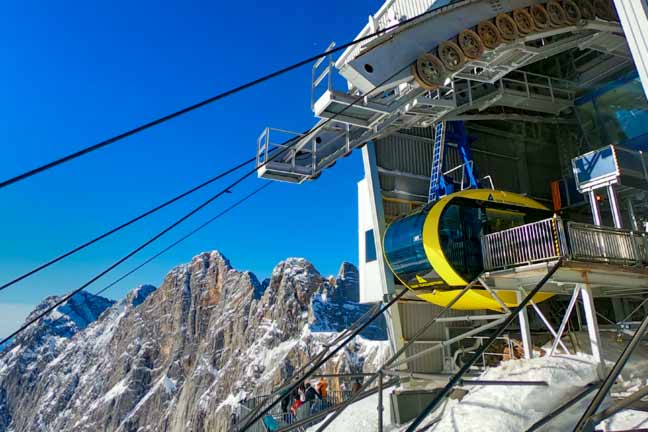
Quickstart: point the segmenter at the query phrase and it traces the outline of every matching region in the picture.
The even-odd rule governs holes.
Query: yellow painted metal
[[[482,189],[470,189],[448,195],[437,201],[429,211],[423,226],[423,244],[426,257],[442,280],[427,281],[417,275],[417,286],[410,286],[394,272],[388,259],[386,261],[392,272],[405,286],[413,291],[417,296],[426,301],[441,306],[445,306],[470,282],[465,280],[454,270],[443,251],[439,236],[439,227],[441,215],[447,206],[456,198],[480,201],[485,201],[510,205],[512,209],[519,208],[529,208],[541,210],[548,210],[545,206],[532,199],[518,194],[496,190]],[[452,308],[458,310],[491,310],[500,311],[501,307],[495,299],[485,290],[481,288],[476,288],[468,291]],[[518,305],[516,291],[497,291],[497,294],[507,307],[514,307]],[[549,293],[539,293],[534,296],[533,301],[539,303],[551,297]],[[451,287],[438,289],[432,291],[420,292],[413,288],[432,288],[440,285],[446,285]]]
[[[423,237],[424,249],[427,257],[434,269],[445,282],[450,286],[464,286],[470,282],[464,280],[453,268],[446,258],[442,248],[439,236],[439,226],[441,215],[449,203],[456,198],[461,198],[482,201],[487,201],[511,205],[516,208],[531,208],[544,210],[548,210],[546,207],[534,200],[518,194],[496,190],[482,189],[469,189],[446,196],[433,205],[427,217],[423,229]]]
[[[459,310],[485,310],[502,311],[501,307],[487,290],[474,288],[470,290],[462,296],[452,309]],[[451,289],[449,290],[436,290],[431,293],[425,293],[417,294],[420,298],[430,303],[443,307],[447,306],[459,293],[462,289]],[[502,300],[507,307],[512,308],[518,306],[516,291],[496,291],[497,296]],[[539,303],[553,296],[553,294],[547,293],[538,293],[533,298],[534,303]]]

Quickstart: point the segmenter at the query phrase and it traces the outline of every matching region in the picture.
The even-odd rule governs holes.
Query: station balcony
[[[527,285],[539,279],[545,273],[546,268],[562,258],[564,264],[547,285],[547,291],[562,294],[568,294],[575,284],[585,284],[594,289],[596,296],[611,296],[644,293],[648,290],[648,233],[563,220],[558,216],[482,236],[481,245],[485,278],[491,280],[496,287],[501,288]]]

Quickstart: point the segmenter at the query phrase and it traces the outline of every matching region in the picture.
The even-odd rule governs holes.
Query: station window
[[[582,127],[587,135],[587,139],[593,149],[612,144],[616,144],[633,149],[644,149],[648,142],[648,104],[639,77],[634,73],[602,86],[581,97],[577,103],[577,108]]]
[[[365,247],[366,253],[365,262],[371,262],[376,260],[377,258],[375,244],[374,233],[372,229],[365,232]]]

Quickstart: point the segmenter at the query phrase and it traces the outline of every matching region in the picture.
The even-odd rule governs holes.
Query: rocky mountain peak
[[[84,294],[65,310],[75,324],[75,332],[48,355],[32,351],[23,355],[11,350],[0,352],[0,431],[64,430],[87,431],[228,431],[230,414],[240,400],[258,394],[267,394],[281,379],[282,366],[287,358],[297,367],[316,354],[332,336],[329,332],[352,322],[370,306],[349,302],[326,302],[326,292],[330,286],[313,265],[303,258],[290,258],[277,265],[268,281],[261,284],[253,273],[236,271],[220,252],[209,252],[195,256],[189,263],[171,269],[158,289],[149,285],[139,286],[118,303]],[[346,350],[328,364],[324,370],[360,370],[387,353],[387,344],[368,343],[362,339],[357,346]],[[323,333],[318,333],[317,326],[320,319],[326,320]],[[351,281],[346,269],[343,281]],[[42,308],[55,300],[48,298]]]
[[[46,317],[17,336],[11,344],[16,345],[30,346],[34,348],[44,343],[46,339],[52,337],[69,339],[92,323],[107,309],[112,306],[115,302],[106,298],[82,291],[73,296],[65,303],[57,307]],[[61,296],[51,296],[44,299],[26,318],[26,322],[30,321],[60,300]]]
[[[140,285],[127,294],[127,295],[123,301],[126,304],[132,307],[136,307],[140,305],[148,296],[156,290],[156,287],[152,285]]]
[[[341,266],[338,273],[335,284],[335,288],[331,294],[332,296],[342,300],[357,302],[359,302],[359,271],[352,263],[344,262]]]

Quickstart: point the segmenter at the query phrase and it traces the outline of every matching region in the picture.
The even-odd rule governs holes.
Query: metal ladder
[[[430,185],[428,198],[428,202],[433,202],[439,199],[441,190],[444,185],[443,175],[442,171],[445,142],[445,122],[441,121],[436,124],[435,128],[435,132],[432,163],[430,181]]]

